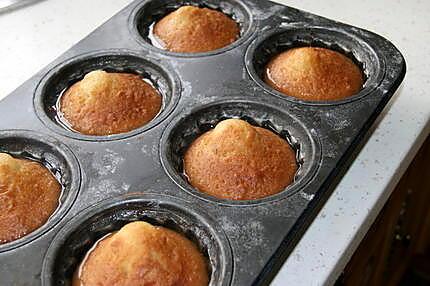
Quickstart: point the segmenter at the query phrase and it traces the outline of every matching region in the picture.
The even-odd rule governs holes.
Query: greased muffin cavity
[[[84,210],[64,225],[51,244],[47,252],[42,269],[42,285],[156,285],[171,286],[175,285],[200,286],[210,285],[229,286],[232,273],[232,257],[228,240],[221,227],[200,208],[176,197],[150,193],[134,193],[105,200]]]
[[[160,111],[162,103],[162,97],[153,86],[138,75],[126,73],[109,73],[101,70],[97,70],[86,74],[84,78],[67,89],[61,97],[59,104],[59,110],[67,125],[72,129],[87,135],[109,135],[127,132],[142,126],[152,120]]]
[[[155,52],[177,57],[196,57],[213,55],[225,52],[240,45],[250,37],[257,27],[254,23],[253,16],[249,9],[248,4],[237,0],[207,0],[203,1],[191,0],[152,0],[143,2],[134,9],[129,21],[129,28],[136,40],[146,48]]]
[[[52,130],[65,136],[88,141],[110,141],[133,136],[150,129],[164,120],[177,104],[180,96],[180,83],[174,70],[167,64],[125,49],[117,50],[112,49],[83,54],[65,61],[54,67],[42,78],[35,92],[34,103],[36,113],[43,123]]]
[[[185,191],[206,201],[228,205],[256,205],[271,201],[277,201],[289,197],[302,188],[313,177],[319,157],[319,146],[307,129],[298,119],[291,116],[286,112],[273,106],[250,100],[231,99],[209,103],[197,109],[186,110],[175,118],[166,128],[161,138],[160,154],[163,167],[172,180]]]
[[[275,89],[287,95],[295,97],[304,100],[322,101],[339,100],[352,96],[357,93],[363,86],[363,76],[361,70],[352,60],[338,52],[329,49],[317,47],[301,47],[287,50],[273,57],[267,65],[265,70],[264,77],[265,82]]]
[[[0,244],[11,242],[28,234],[38,228],[45,223],[54,212],[58,206],[62,188],[60,184],[51,172],[44,166],[40,163],[22,158],[15,158],[8,154],[4,153],[0,153]]]
[[[200,252],[196,245],[181,234],[166,228],[152,225],[141,220],[124,225],[119,231],[109,234],[98,241],[87,254],[75,273],[72,286],[97,285],[152,285],[175,286],[207,286],[209,279],[206,260]]]
[[[269,94],[293,102],[308,105],[336,105],[355,101],[369,94],[379,85],[382,78],[384,62],[379,60],[377,53],[370,45],[355,35],[340,30],[314,26],[306,27],[296,27],[292,25],[263,33],[250,44],[245,55],[245,62],[249,73],[253,80]]]
[[[222,199],[243,200],[258,199],[278,193],[293,182],[297,169],[296,154],[287,141],[269,130],[259,127],[255,127],[240,119],[228,119],[218,123],[214,129],[205,133],[196,139],[185,153],[184,162],[184,171],[192,185],[200,191]]]
[[[164,17],[155,24],[153,32],[163,48],[173,52],[192,53],[212,51],[228,45],[235,41],[239,37],[240,31],[238,24],[232,19],[221,12],[207,8],[201,8],[193,6],[183,6]]]

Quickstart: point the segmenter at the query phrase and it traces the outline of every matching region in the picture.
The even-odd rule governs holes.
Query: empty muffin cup
[[[0,252],[7,251],[25,244],[37,238],[55,226],[69,210],[77,195],[80,184],[80,172],[77,160],[67,147],[53,138],[26,130],[6,130],[0,132],[0,152],[5,159],[10,161],[14,165],[5,166],[6,175],[14,173],[31,176],[31,172],[37,172],[37,178],[17,178],[21,181],[9,187],[7,182],[14,178],[7,178],[6,183],[2,181],[2,190],[6,192],[0,192],[0,199],[2,203],[2,212],[6,212],[9,204],[14,210],[7,213],[11,216],[7,224],[10,229],[5,232],[13,231],[13,235],[6,235],[15,238],[0,245]],[[31,193],[26,194],[24,183],[29,181],[34,186],[29,186],[30,190],[38,184],[45,184],[38,189],[39,195],[43,200]],[[24,204],[31,203],[25,200],[31,200],[35,203],[26,209],[31,219],[16,217],[26,213],[19,211],[20,201]],[[16,194],[16,187],[19,187],[20,194]],[[49,172],[53,179],[49,180]],[[46,194],[42,191],[46,186]],[[58,184],[58,190],[56,190],[56,184]],[[6,168],[17,168],[12,170]],[[36,226],[34,220],[38,221]],[[15,220],[19,222],[14,224]]]
[[[160,153],[162,164],[170,178],[184,190],[202,199],[229,205],[240,205],[257,204],[285,198],[293,194],[304,186],[313,176],[317,168],[320,156],[320,150],[318,142],[301,122],[287,113],[271,105],[247,100],[227,100],[215,102],[196,109],[186,111],[171,122],[162,135],[160,146]],[[199,190],[191,184],[184,169],[184,157],[193,142],[203,134],[212,129],[221,121],[233,118],[241,119],[256,127],[261,127],[270,131],[286,141],[295,152],[297,167],[293,182],[278,192],[267,196],[259,196],[255,199],[235,199],[215,197]]]
[[[212,55],[226,51],[242,43],[250,36],[255,29],[252,23],[252,16],[247,6],[240,1],[230,0],[215,1],[211,0],[199,1],[170,1],[151,0],[138,5],[133,11],[130,20],[130,29],[138,41],[149,49],[171,55],[188,57]],[[199,39],[178,39],[179,35],[189,36],[188,30],[191,29],[191,25],[186,24],[187,19],[192,23],[200,23],[199,28],[201,33],[192,33]],[[205,32],[205,29],[218,29],[217,32]],[[178,29],[172,36],[172,28]],[[203,43],[200,45],[194,45],[195,41]],[[215,33],[217,35],[222,37],[215,37]]]
[[[383,64],[378,58],[377,52],[366,42],[355,34],[321,27],[295,28],[292,24],[292,28],[282,28],[268,32],[255,39],[246,52],[245,60],[248,71],[252,78],[269,93],[278,97],[288,100],[307,104],[326,105],[343,103],[358,99],[368,94],[378,86],[383,77]],[[322,65],[335,63],[333,67],[342,79],[346,75],[342,73],[342,64],[345,65],[346,73],[350,75],[350,82],[343,82],[343,80],[322,78],[322,80],[339,80],[341,89],[347,89],[343,92],[335,91],[335,95],[324,94],[330,87],[324,86],[313,96],[300,97],[294,94],[289,95],[287,91],[281,92],[282,88],[273,88],[277,85],[267,77],[267,69],[282,60],[288,61],[288,71],[279,67],[278,72],[287,74],[291,70],[298,72],[291,67],[291,59],[292,55],[299,60],[300,69],[304,69],[315,62]],[[302,75],[306,75],[306,70],[301,74],[292,74],[290,79],[295,81]],[[297,89],[305,89],[303,85],[309,84],[305,82]],[[325,75],[322,71],[316,70],[322,73],[323,77],[331,77],[331,75]],[[314,49],[297,49],[311,46]],[[324,67],[316,67],[317,70]]]
[[[229,243],[222,229],[209,217],[198,209],[184,201],[170,196],[153,194],[131,194],[103,201],[89,208],[66,224],[59,232],[52,242],[45,257],[42,270],[42,285],[70,285],[74,275],[82,260],[95,243],[105,236],[117,231],[131,222],[140,221],[146,222],[156,226],[161,226],[183,235],[196,245],[207,261],[209,277],[209,285],[224,286],[230,285],[232,270],[232,257]]]
[[[63,135],[83,140],[98,141],[119,139],[135,135],[150,129],[162,121],[175,107],[180,95],[180,84],[174,72],[163,65],[125,50],[109,50],[79,56],[66,61],[50,70],[41,81],[36,90],[34,98],[34,106],[37,114],[46,126]],[[106,98],[101,98],[102,94]]]

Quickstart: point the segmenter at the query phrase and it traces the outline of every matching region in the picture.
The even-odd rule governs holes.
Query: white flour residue
[[[310,201],[314,198],[314,194],[308,194],[303,191],[301,191],[299,192],[300,196],[309,201]]]
[[[109,149],[106,149],[106,154],[105,154],[100,158],[98,158],[94,161],[93,166],[97,171],[99,175],[104,176],[108,175],[109,174],[113,174],[117,171],[118,167],[125,159],[122,157],[117,153]]]

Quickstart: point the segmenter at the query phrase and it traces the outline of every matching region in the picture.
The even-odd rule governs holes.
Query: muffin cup
[[[186,111],[170,122],[163,134],[160,143],[160,153],[161,161],[166,172],[173,181],[184,190],[195,196],[208,201],[229,205],[252,205],[270,202],[282,199],[292,195],[303,188],[316,172],[321,155],[320,145],[314,135],[296,118],[272,105],[244,99],[233,99],[214,102],[201,107]],[[296,153],[296,159],[299,166],[294,181],[281,192],[264,198],[252,200],[234,200],[220,199],[209,195],[196,189],[188,182],[183,169],[183,160],[185,152],[194,140],[205,132],[215,127],[218,122],[230,118],[240,118],[253,125],[268,129],[287,140]]]
[[[359,99],[371,93],[374,89],[378,87],[384,76],[385,67],[384,62],[379,60],[379,56],[377,50],[372,47],[371,44],[357,36],[338,29],[319,27],[297,27],[290,25],[291,27],[278,29],[265,32],[254,40],[248,48],[245,57],[245,61],[248,72],[254,81],[269,93],[280,98],[303,104],[316,105],[332,105],[346,103]],[[343,54],[349,58],[362,70],[364,81],[362,89],[356,94],[342,100],[322,101],[312,101],[302,100],[284,93],[279,92],[264,82],[263,77],[266,65],[273,57],[282,52],[297,47],[306,47],[308,46],[325,48],[339,52]]]
[[[141,220],[156,225],[163,226],[181,233],[194,242],[208,260],[211,286],[225,286],[230,285],[232,270],[232,256],[229,242],[221,228],[209,217],[202,211],[184,201],[170,196],[153,194],[132,194],[106,200],[89,208],[67,223],[58,233],[52,242],[45,257],[42,270],[42,285],[69,285],[75,271],[85,255],[96,242],[107,234],[116,231],[129,222]]]
[[[175,107],[180,97],[180,83],[175,74],[170,68],[163,66],[151,59],[139,55],[131,51],[125,50],[107,50],[81,55],[70,59],[58,65],[49,71],[39,83],[35,92],[34,101],[34,107],[38,116],[43,123],[52,130],[60,134],[77,139],[92,141],[105,141],[121,139],[136,135],[152,128],[165,119]],[[67,124],[60,119],[58,111],[56,107],[59,99],[64,91],[72,85],[83,78],[87,73],[100,69],[109,72],[120,72],[138,74],[145,78],[150,80],[152,85],[156,88],[162,97],[162,106],[160,111],[156,117],[146,124],[133,130],[124,133],[101,136],[86,135],[73,130],[67,126]]]
[[[55,139],[45,135],[25,130],[5,130],[0,132],[0,152],[9,154],[18,158],[23,158],[32,160],[40,163],[47,167],[56,178],[62,186],[62,190],[59,201],[59,205],[55,211],[45,223],[32,232],[16,240],[6,243],[0,245],[0,253],[10,250],[28,243],[36,239],[48,231],[59,222],[71,207],[77,196],[80,185],[81,176],[78,162],[72,152],[64,145]]]
[[[246,4],[239,0],[223,0],[219,1],[213,0],[204,0],[200,1],[194,0],[178,0],[180,1],[170,0],[166,1],[160,0],[143,1],[140,5],[135,7],[129,19],[129,29],[136,39],[144,48],[171,56],[182,57],[198,57],[214,55],[225,52],[235,47],[240,45],[248,39],[256,29],[252,14]],[[208,8],[220,11],[230,17],[237,22],[240,27],[240,34],[238,39],[229,45],[212,51],[195,53],[186,53],[172,52],[164,49],[160,46],[152,33],[152,29],[156,22],[168,14],[184,5],[188,5]]]

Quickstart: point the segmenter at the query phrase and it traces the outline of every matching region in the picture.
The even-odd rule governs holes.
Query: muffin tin
[[[69,285],[74,269],[93,242],[128,222],[140,219],[171,228],[194,240],[208,259],[212,279],[210,285],[263,285],[268,284],[329,195],[373,123],[402,81],[406,69],[403,57],[391,43],[376,34],[268,1],[246,0],[229,0],[175,1],[145,0],[132,3],[26,82],[0,103],[0,151],[40,160],[55,170],[64,187],[59,208],[46,224],[32,233],[16,241],[0,245],[0,285]],[[245,119],[252,124],[267,128],[285,138],[295,148],[300,168],[293,184],[278,194],[254,201],[236,201],[216,199],[199,192],[189,185],[182,172],[182,154],[192,140],[221,120],[232,117]],[[89,136],[76,133],[60,123],[55,112],[55,103],[63,90],[94,69],[142,74],[150,79],[163,96],[163,108],[156,118],[147,125],[127,133],[110,136]],[[272,89],[261,80],[262,69],[271,56],[282,50],[306,45],[327,47],[341,52],[353,59],[363,70],[366,80],[363,89],[357,94],[345,100],[329,102],[310,102],[283,95]],[[241,37],[231,45],[212,52],[189,54],[172,53],[151,45],[150,25],[167,12],[184,4],[215,8],[233,17],[241,25]]]

